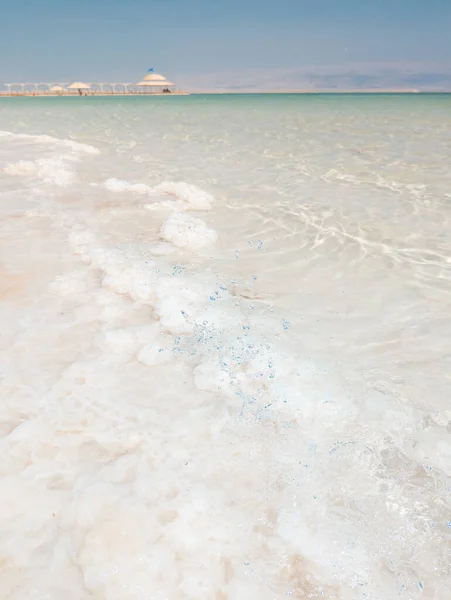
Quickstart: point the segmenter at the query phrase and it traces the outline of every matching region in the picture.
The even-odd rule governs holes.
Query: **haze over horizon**
[[[194,90],[211,89],[251,91],[257,89],[306,89],[413,88],[438,91],[451,89],[451,46],[448,35],[451,18],[451,4],[445,0],[398,0],[395,5],[387,0],[377,2],[349,0],[281,0],[276,3],[265,0],[231,0],[225,5],[214,6],[206,0],[133,0],[129,2],[100,0],[94,4],[86,0],[63,2],[59,0],[43,0],[38,4],[30,0],[18,0],[15,4],[1,0],[4,28],[0,42],[0,81],[108,80],[133,82],[138,80],[147,68],[154,67],[180,86]]]

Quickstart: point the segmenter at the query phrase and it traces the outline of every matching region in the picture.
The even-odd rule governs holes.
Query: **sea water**
[[[445,600],[450,591],[451,473],[451,97],[444,95],[277,96],[278,95],[147,98],[5,98],[0,100],[0,597],[4,600],[276,600],[281,598],[343,600]]]

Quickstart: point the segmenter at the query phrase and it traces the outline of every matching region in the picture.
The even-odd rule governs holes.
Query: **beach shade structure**
[[[171,87],[175,84],[166,80],[160,81],[153,81],[151,82],[143,80],[137,84],[138,86],[151,87]]]
[[[90,86],[88,84],[81,82],[74,82],[68,86],[68,90],[78,90],[79,94],[82,95],[83,91],[85,91],[90,90]]]
[[[144,79],[136,84],[136,85],[140,87],[153,88],[167,88],[172,87],[175,85],[169,81],[163,76],[157,73],[152,73],[147,75]]]
[[[151,81],[155,82],[160,81],[166,81],[166,78],[160,74],[154,73],[150,73],[152,74],[148,74],[142,81],[151,82]]]
[[[51,87],[50,91],[56,93],[62,93],[66,91],[64,87],[60,85],[55,85]]]

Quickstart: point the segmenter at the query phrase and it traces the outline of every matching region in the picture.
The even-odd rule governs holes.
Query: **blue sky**
[[[234,77],[257,87],[266,81],[265,72],[282,85],[303,85],[311,80],[317,67],[320,82],[327,83],[328,69],[334,81],[339,82],[340,74],[354,73],[358,77],[384,77],[388,69],[396,80],[393,69],[398,73],[401,85],[406,71],[428,79],[446,78],[451,62],[451,0],[200,0],[0,0],[1,15],[0,48],[0,81],[78,79],[135,81],[149,67],[153,66],[177,81],[192,82],[195,87],[227,86]]]

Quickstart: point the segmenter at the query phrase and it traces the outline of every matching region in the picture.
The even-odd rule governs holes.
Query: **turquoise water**
[[[324,598],[340,600],[442,599],[450,586],[449,559],[451,467],[450,398],[451,190],[451,95],[442,94],[384,95],[238,95],[137,98],[0,98],[0,264],[2,413],[0,429],[3,450],[0,584],[7,598],[183,599]],[[42,565],[50,566],[53,577],[44,576]]]

